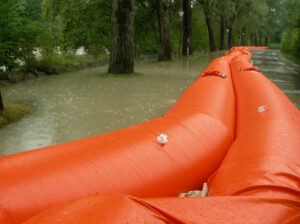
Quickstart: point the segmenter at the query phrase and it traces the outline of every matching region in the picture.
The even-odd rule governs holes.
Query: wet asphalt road
[[[251,51],[253,58],[252,58],[254,66],[258,67],[267,78],[268,78],[282,90],[296,106],[300,110],[300,66],[294,63],[286,58],[281,54],[279,50],[274,50],[268,49],[266,50],[255,50]]]

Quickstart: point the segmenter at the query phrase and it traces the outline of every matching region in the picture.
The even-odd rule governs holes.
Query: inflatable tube
[[[102,193],[122,193],[142,197],[174,196],[191,189],[200,188],[205,180],[214,172],[221,162],[234,137],[235,117],[235,101],[229,65],[232,58],[241,53],[235,52],[230,55],[214,60],[199,79],[190,87],[186,91],[174,106],[166,115],[145,123],[106,134],[44,148],[6,156],[0,158],[0,199],[2,206],[0,210],[0,217],[7,217],[3,223],[20,223],[41,212],[58,204],[91,194]],[[167,134],[168,140],[167,144],[161,144],[156,140],[161,133]]]
[[[242,54],[231,62],[231,69],[233,76],[237,102],[237,127],[236,138],[221,165],[209,180],[209,198],[167,198],[139,199],[134,197],[121,195],[93,195],[73,201],[51,209],[27,221],[26,224],[40,224],[61,223],[69,224],[78,222],[90,224],[95,224],[99,222],[107,224],[116,223],[186,223],[190,224],[219,223],[287,224],[288,223],[300,223],[299,172],[299,149],[300,117],[299,112],[280,90],[255,69],[249,62],[252,54]]]
[[[300,219],[300,203],[289,200],[249,196],[243,197],[218,197],[196,198],[166,198],[140,199],[129,196],[119,195],[93,195],[88,197],[82,198],[51,209],[25,222],[24,224],[51,224],[55,223],[72,224],[76,223],[93,224],[109,224],[138,223],[157,224],[161,223],[166,224],[202,224],[215,223],[238,224],[294,224],[299,223]]]
[[[243,70],[243,68],[249,68],[254,67],[247,61],[247,57],[240,56],[233,59],[231,63],[231,68],[236,96],[237,108],[237,121],[236,138],[220,167],[210,179],[208,183],[210,196],[226,196],[230,195],[249,196],[260,196],[293,200],[300,202],[300,164],[299,160],[300,156],[300,115],[299,111],[287,97],[270,81],[257,71],[253,70]]]
[[[0,161],[0,177],[6,176],[4,183],[0,183],[1,192],[0,221],[7,223],[20,223],[26,220],[25,224],[76,223],[96,224],[100,222],[105,224],[118,223],[174,223],[181,224],[224,223],[283,224],[300,222],[300,166],[299,162],[300,130],[300,115],[298,110],[278,88],[249,63],[252,55],[247,52],[248,48],[243,47],[230,50],[230,54],[212,62],[199,79],[188,89],[174,106],[165,116],[143,124],[108,134],[91,138],[93,145],[86,139],[53,147],[54,151],[58,147],[62,146],[61,151],[73,156],[78,152],[74,146],[81,142],[80,148],[89,145],[88,152],[95,156],[94,160],[82,152],[80,165],[85,166],[93,165],[88,169],[78,168],[79,161],[72,159],[66,168],[62,166],[62,161],[48,169],[35,161],[42,160],[38,156],[34,162],[37,171],[30,166],[28,170],[17,171],[3,166],[8,160]],[[100,180],[90,180],[87,184],[81,180],[76,182],[83,184],[85,188],[91,186],[98,187],[101,193],[114,192],[131,192],[135,195],[148,196],[152,194],[156,196],[168,196],[176,193],[175,189],[195,189],[215,170],[208,180],[209,191],[207,198],[156,198],[142,199],[135,197],[117,194],[99,194],[88,196],[74,200],[80,193],[87,194],[89,190],[76,185],[71,188],[63,188],[60,182],[72,183],[73,172],[78,172],[84,180],[98,176],[88,172],[108,167],[113,177],[109,179],[102,172],[100,176],[109,182],[110,186]],[[50,152],[48,148],[6,157],[24,169],[29,165],[28,161],[35,152]],[[169,137],[169,142],[163,146],[152,140],[159,134],[162,129]],[[98,137],[109,141],[109,151],[100,152]],[[232,141],[234,135],[235,139],[219,168],[218,165],[226,152],[226,148]],[[31,218],[35,214],[61,202],[66,202]],[[130,150],[110,138],[111,135],[120,139]],[[116,170],[122,174],[120,181],[116,177],[115,167],[122,167]],[[144,177],[143,181],[135,177],[142,170]],[[235,98],[233,92],[230,73],[233,75]],[[54,182],[48,180],[58,176],[60,181]],[[21,179],[18,172],[25,174],[25,182]],[[50,192],[59,193],[49,196],[42,195]],[[70,149],[65,152],[66,144],[70,144]],[[25,184],[25,191],[17,184]],[[44,187],[40,183],[53,183]],[[143,135],[151,133],[149,139]],[[25,194],[31,189],[32,195]],[[16,191],[11,183],[16,183]],[[72,173],[67,175],[66,170]],[[229,61],[231,72],[228,67]],[[10,176],[12,180],[7,181]]]

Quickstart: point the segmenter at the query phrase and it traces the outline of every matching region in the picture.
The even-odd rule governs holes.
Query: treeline
[[[115,37],[117,29],[123,26],[129,28],[123,32],[128,36],[132,33],[132,39],[133,51],[128,53],[137,57],[141,55],[158,55],[159,60],[170,60],[173,55],[190,54],[196,51],[214,51],[227,49],[236,45],[265,45],[282,42],[282,51],[299,56],[299,17],[300,5],[299,0],[134,0],[43,0],[2,0],[0,4],[0,67],[4,70],[9,71],[14,69],[31,70],[37,62],[34,52],[38,48],[43,61],[51,60],[57,54],[57,49],[66,54],[72,54],[80,47],[84,47],[88,54],[95,56],[111,52],[121,55],[120,51],[114,51],[113,45],[119,43]],[[128,21],[133,27],[127,26],[124,22],[131,11],[133,19]],[[113,16],[118,5],[124,8]],[[114,22],[118,25],[114,27]]]
[[[58,58],[58,54],[73,55],[77,48],[83,47],[88,54],[94,57],[105,54],[110,54],[110,61],[109,72],[116,73],[132,73],[134,69],[134,58],[143,55],[158,55],[158,60],[169,60],[176,55],[178,56],[191,54],[196,51],[214,51],[228,49],[233,46],[240,45],[267,45],[278,46],[281,42],[281,50],[290,55],[300,58],[300,0],[75,0],[0,0],[0,78],[11,71],[28,72],[33,71],[40,62],[51,63]],[[0,110],[4,109],[0,92]]]
[[[292,1],[287,1],[284,5],[284,11],[286,16],[284,21],[283,28],[284,32],[282,33],[281,40],[281,51],[295,58],[295,61],[300,62],[300,0],[290,0]]]
[[[270,43],[279,43],[282,38],[282,49],[287,52],[294,53],[299,53],[299,0],[167,0],[139,0],[131,1],[122,0],[134,6],[134,53],[136,57],[143,54],[158,54],[161,60],[169,60],[172,54],[191,54],[195,51],[213,51],[227,49],[235,45],[266,45]],[[43,57],[47,59],[56,52],[57,47],[60,47],[61,51],[71,53],[76,49],[83,46],[90,55],[97,55],[112,51],[112,2],[123,2],[119,0],[63,0],[6,0],[0,2],[0,67],[4,65],[7,70],[18,68],[20,60],[25,63],[22,69],[27,69],[34,65],[35,61],[34,50],[40,48]],[[180,11],[184,12],[180,18]]]

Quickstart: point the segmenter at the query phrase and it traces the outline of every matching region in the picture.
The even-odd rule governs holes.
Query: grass
[[[281,51],[282,55],[288,59],[299,65],[300,65],[300,58],[293,55],[291,55]]]
[[[17,103],[8,103],[4,105],[4,111],[0,111],[0,128],[1,128],[8,124],[16,121],[20,119],[31,112],[32,110],[33,109],[29,106],[23,104]]]
[[[0,87],[10,86],[9,85],[11,84],[7,81],[0,80]]]

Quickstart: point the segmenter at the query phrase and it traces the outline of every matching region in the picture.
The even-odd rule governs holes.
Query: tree
[[[20,34],[21,29],[22,31],[22,20],[20,16],[24,11],[24,5],[19,1],[8,0],[0,3],[0,28],[1,26],[0,33],[0,67],[5,66],[6,70],[10,70],[17,67],[18,65],[15,61],[21,57],[21,52],[19,44]]]
[[[231,7],[232,11],[231,12],[231,17],[230,15],[227,28],[228,30],[228,40],[227,38],[228,44],[228,49],[230,49],[233,45],[232,39],[234,23],[236,18],[236,15],[239,11],[240,4],[240,0],[231,0]]]
[[[150,55],[154,55],[158,53],[159,37],[157,21],[158,22],[157,16],[156,1],[152,0],[137,0],[135,6],[135,35],[134,39],[135,47],[135,55],[136,57],[142,54]]]
[[[224,0],[220,0],[220,48],[218,49],[223,50],[225,49],[225,11]]]
[[[20,0],[9,0],[0,3],[0,28],[1,26],[0,35],[0,66],[5,66],[6,70],[8,71],[19,68],[18,60],[24,61],[25,65],[24,64],[23,68],[31,67],[29,66],[34,63],[35,59],[33,52],[34,48],[38,46],[38,40],[42,31],[40,27],[40,23],[38,21],[40,18],[37,11],[41,12],[41,7],[39,10],[37,6],[41,6],[41,3],[35,0],[28,0],[24,1]],[[34,8],[26,7],[30,5],[30,6]]]
[[[67,0],[63,1],[57,0],[43,0],[43,15],[45,22],[44,27],[47,31],[48,34],[45,39],[44,44],[45,48],[53,48],[59,46],[66,51],[70,51],[75,50],[80,47],[84,47],[88,52],[90,54],[96,56],[102,53],[105,48],[110,50],[111,46],[111,21],[112,5],[111,0],[78,0],[75,5],[73,0]]]
[[[4,106],[2,97],[1,92],[1,88],[0,91],[0,111],[4,110]]]
[[[245,24],[242,28],[241,35],[241,44],[242,46],[246,46],[246,27]]]
[[[191,4],[191,0],[183,0],[182,3],[183,13],[184,11],[183,20],[183,42],[182,55],[185,55],[192,54],[192,13]],[[188,50],[189,52],[186,51]]]
[[[214,29],[212,21],[212,15],[213,1],[209,0],[198,0],[201,5],[202,5],[203,11],[205,15],[205,18],[209,34],[210,46],[210,51],[212,52],[216,51],[216,43]]]
[[[267,22],[266,31],[268,34],[268,38],[271,42],[276,43],[280,43],[282,32],[288,24],[286,24],[286,16],[284,11],[285,11],[283,3],[287,1],[282,1],[266,0],[267,5],[268,9],[267,16]]]
[[[283,5],[286,15],[285,14],[286,19],[285,23],[287,24],[282,35],[281,42],[281,51],[288,54],[298,58],[299,61],[300,57],[300,17],[299,13],[300,7],[300,1],[298,0],[291,0],[289,1],[285,0]]]
[[[134,72],[134,11],[134,0],[114,0],[112,10],[113,8],[112,15],[112,42],[110,58],[110,63],[108,71],[109,73],[120,74],[124,73],[126,74],[130,74]]]
[[[159,40],[160,46],[158,56],[158,60],[160,61],[171,60],[171,56],[170,37],[170,28],[169,19],[168,4],[169,4],[167,0],[158,0],[156,1],[157,5],[158,24],[159,32]]]

